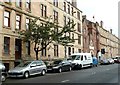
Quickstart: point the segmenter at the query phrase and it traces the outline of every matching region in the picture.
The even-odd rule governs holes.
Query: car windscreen
[[[24,67],[28,66],[31,62],[27,62],[23,63],[21,63],[16,67]]]
[[[66,60],[75,60],[81,57],[78,55],[72,55]]]
[[[63,60],[57,60],[52,63],[54,64],[58,64]]]

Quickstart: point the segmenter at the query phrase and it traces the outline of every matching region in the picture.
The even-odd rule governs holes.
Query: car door
[[[84,57],[82,54],[80,58],[82,59],[80,59],[81,63],[81,64],[84,68],[85,64]]]
[[[30,68],[29,70],[31,75],[35,74],[36,72],[37,74],[37,61],[36,63],[35,61],[31,63]]]
[[[43,65],[42,61],[37,61],[37,73],[41,73],[44,68],[44,63]]]
[[[62,60],[59,64],[59,65],[62,69],[63,72],[65,69],[65,62],[63,61]]]
[[[69,63],[66,61],[64,61],[63,67],[64,71],[69,69]]]
[[[66,61],[66,70],[69,70],[71,66],[70,62],[68,61]]]

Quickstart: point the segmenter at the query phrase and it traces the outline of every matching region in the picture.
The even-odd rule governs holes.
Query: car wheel
[[[44,70],[42,70],[41,75],[43,75],[43,77],[46,73],[46,71]]]
[[[25,78],[28,78],[29,76],[29,72],[25,72],[24,75]]]
[[[58,72],[61,73],[62,71],[61,67],[60,69],[59,67]]]
[[[82,69],[82,65],[80,63],[79,68],[80,69]]]
[[[4,75],[1,76],[1,80],[3,83],[6,79],[6,76]]]
[[[73,68],[69,67],[69,71],[73,70],[71,69]]]

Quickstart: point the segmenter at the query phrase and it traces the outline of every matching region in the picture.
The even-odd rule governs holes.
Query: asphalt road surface
[[[102,84],[108,85],[106,84],[111,85],[109,84],[114,85],[119,85],[120,78],[119,77],[120,71],[119,67],[120,68],[118,64],[111,64],[109,65],[99,65],[98,67],[86,68],[79,70],[74,70],[70,72],[68,71],[69,72],[55,73],[48,73],[44,76],[36,75],[38,76],[33,76],[27,79],[19,78],[9,78],[2,84],[16,84],[14,85],[20,84],[24,85],[28,84],[28,83],[33,85],[38,84],[40,85],[44,83],[47,84],[52,84],[50,85],[56,84],[54,85],[59,84],[68,84],[69,82],[69,85],[73,83],[76,84],[80,85],[82,84],[86,84],[90,85],[95,84],[97,85],[100,84],[104,85]]]

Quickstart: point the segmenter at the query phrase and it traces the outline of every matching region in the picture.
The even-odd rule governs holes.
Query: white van
[[[73,67],[77,67],[80,68],[92,66],[92,61],[93,63],[91,53],[73,53],[75,54],[71,54],[67,60],[68,60],[72,63]]]

